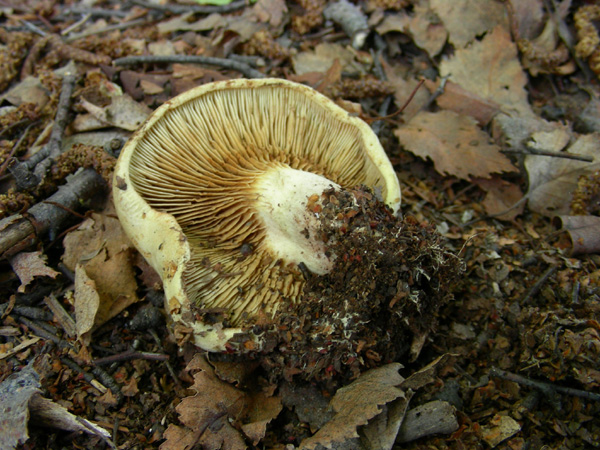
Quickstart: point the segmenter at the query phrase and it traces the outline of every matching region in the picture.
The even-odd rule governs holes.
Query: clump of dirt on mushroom
[[[307,279],[301,300],[295,303],[287,302],[276,315],[277,341],[271,353],[261,356],[261,363],[273,377],[282,376],[289,379],[297,375],[305,379],[321,381],[332,386],[349,381],[367,369],[393,361],[408,361],[412,343],[421,342],[436,326],[438,309],[452,299],[451,288],[463,270],[461,260],[444,246],[443,239],[430,224],[420,223],[412,217],[398,218],[367,187],[351,190],[329,190],[309,198],[307,206],[320,220],[322,237],[335,261],[334,269],[323,277],[304,272]]]

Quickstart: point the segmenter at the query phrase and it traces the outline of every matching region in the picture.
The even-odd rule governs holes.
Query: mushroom
[[[298,299],[306,281],[298,267],[323,275],[331,270],[334,258],[319,235],[316,216],[310,209],[310,198],[332,188],[350,188],[361,184],[373,188],[394,213],[400,208],[400,188],[394,170],[376,136],[366,123],[346,112],[324,96],[307,86],[279,79],[238,79],[206,84],[190,90],[170,100],[157,109],[123,147],[116,167],[113,191],[116,209],[125,232],[163,281],[166,309],[179,328],[192,335],[196,345],[208,351],[230,351],[228,343],[236,334],[248,335],[257,321],[264,321],[275,314],[282,299]],[[253,349],[261,349],[260,336],[252,335]]]

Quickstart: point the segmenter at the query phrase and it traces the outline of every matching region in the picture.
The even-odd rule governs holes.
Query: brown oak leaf
[[[441,111],[436,113],[420,112],[405,125],[394,132],[406,149],[423,158],[431,158],[437,171],[442,174],[451,175],[468,180],[470,176],[489,178],[492,173],[511,172],[516,170],[508,158],[501,153],[498,146],[489,142],[489,135],[480,129],[474,119],[449,111]]]

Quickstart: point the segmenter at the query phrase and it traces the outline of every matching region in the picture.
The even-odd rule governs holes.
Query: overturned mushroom
[[[114,200],[123,227],[141,253],[157,271],[163,280],[167,311],[182,330],[192,333],[196,345],[210,351],[224,351],[231,337],[240,333],[252,334],[252,325],[274,316],[283,298],[294,302],[306,281],[299,267],[320,275],[329,273],[336,255],[329,253],[319,231],[318,215],[310,209],[312,199],[329,189],[365,185],[374,189],[395,213],[399,209],[400,191],[396,175],[376,136],[364,122],[351,116],[324,96],[305,86],[279,79],[242,80],[206,84],[187,92],[159,107],[123,148],[115,171]],[[258,336],[251,336],[256,349],[262,345]]]

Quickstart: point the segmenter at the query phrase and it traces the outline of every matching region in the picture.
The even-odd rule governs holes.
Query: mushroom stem
[[[287,263],[299,264],[303,263],[311,272],[321,275],[328,273],[333,267],[333,258],[327,256],[325,243],[320,236],[319,229],[318,210],[312,211],[309,205],[309,198],[315,194],[320,197],[323,191],[333,188],[340,189],[339,185],[324,177],[311,172],[294,169],[282,165],[269,170],[258,179],[255,185],[256,199],[256,208],[260,218],[264,225],[265,235],[263,242],[273,256]]]

